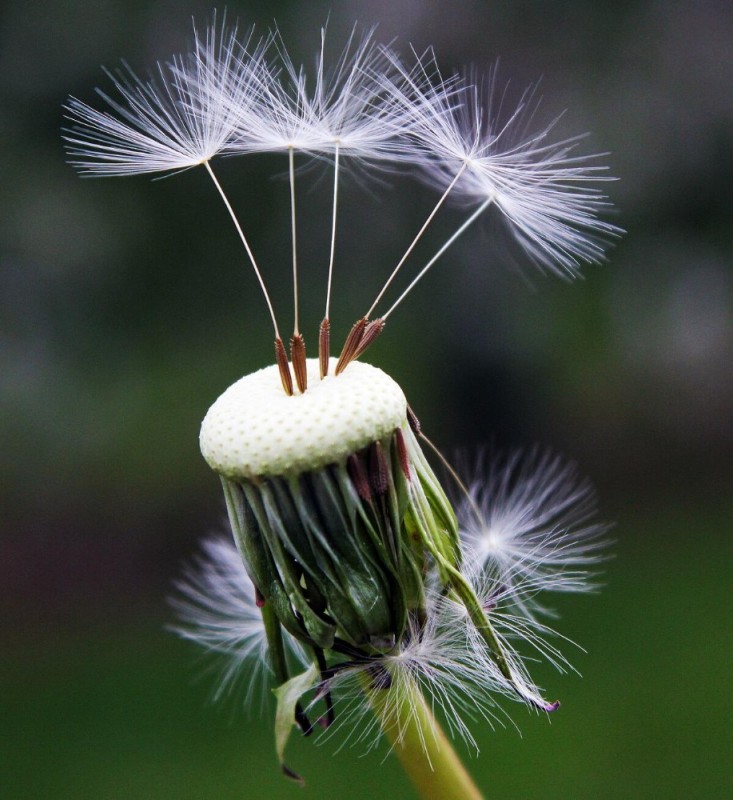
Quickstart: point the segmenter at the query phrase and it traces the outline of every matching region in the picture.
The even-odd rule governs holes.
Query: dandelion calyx
[[[319,360],[308,360],[310,386],[305,393],[287,396],[280,386],[277,367],[267,367],[236,382],[212,405],[201,427],[201,449],[208,463],[221,475],[234,536],[258,592],[287,632],[317,650],[348,649],[350,655],[365,658],[393,649],[402,638],[411,615],[425,616],[426,562],[435,555],[454,568],[459,564],[456,514],[425,459],[407,421],[407,403],[400,387],[380,369],[354,361],[342,373],[319,380]]]

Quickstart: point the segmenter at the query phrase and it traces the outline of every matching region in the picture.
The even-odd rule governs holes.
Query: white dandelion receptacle
[[[353,362],[338,376],[334,374],[337,359],[331,359],[331,374],[320,380],[317,359],[307,361],[309,390],[289,396],[283,392],[277,366],[270,366],[242,378],[226,390],[212,406],[203,421],[200,436],[201,451],[208,464],[224,477],[253,479],[299,473],[341,461],[354,452],[390,434],[407,421],[407,401],[398,384],[381,370],[363,362]]]

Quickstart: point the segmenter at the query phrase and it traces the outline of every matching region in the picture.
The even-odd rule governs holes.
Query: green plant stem
[[[483,797],[457,755],[417,686],[406,687],[402,684],[400,688],[400,696],[397,702],[390,695],[396,688],[384,689],[364,686],[371,706],[402,765],[421,798],[425,800],[483,800]]]

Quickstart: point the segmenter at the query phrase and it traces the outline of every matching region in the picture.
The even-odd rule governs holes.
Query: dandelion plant
[[[529,650],[562,670],[568,666],[547,625],[546,592],[579,592],[589,588],[604,543],[592,489],[565,460],[542,451],[478,458],[469,470],[455,470],[424,434],[397,381],[362,358],[414,287],[487,214],[502,220],[530,261],[545,270],[574,278],[584,263],[599,262],[619,229],[600,218],[608,204],[601,188],[607,177],[599,158],[578,153],[579,138],[555,140],[553,124],[534,131],[531,89],[508,114],[494,75],[443,75],[431,50],[408,60],[355,29],[335,61],[329,60],[324,33],[312,71],[294,63],[277,31],[260,38],[214,19],[195,30],[192,51],[159,64],[151,77],[141,78],[128,67],[109,73],[111,93],[99,91],[102,110],[69,98],[65,138],[70,161],[84,176],[129,175],[204,168],[233,223],[266,304],[275,342],[273,363],[245,376],[224,391],[205,415],[200,434],[201,453],[222,482],[232,536],[205,540],[200,558],[178,582],[179,634],[226,658],[219,695],[243,675],[265,674],[277,698],[275,748],[285,774],[299,778],[285,763],[285,745],[296,726],[307,736],[318,726],[345,740],[371,745],[385,735],[422,796],[436,798],[481,797],[435,718],[439,708],[450,735],[473,743],[472,723],[499,718],[502,695],[548,714],[559,707],[533,683],[525,659]],[[383,269],[383,285],[332,354],[333,274],[358,242],[337,242],[342,172],[357,165],[365,175],[388,168],[396,181],[414,175],[436,201],[419,229],[407,235],[402,258]],[[292,284],[292,331],[287,348],[266,276],[219,178],[219,156],[249,157],[280,152],[289,187]],[[299,258],[296,192],[309,175],[298,168],[316,159],[328,173],[332,195],[322,324],[313,335],[317,356],[308,358],[300,314],[299,279],[312,266]],[[463,218],[447,240],[434,242],[433,223],[448,203],[460,207]],[[434,248],[432,257],[417,259],[416,243]],[[395,294],[394,279],[400,273],[407,288]]]

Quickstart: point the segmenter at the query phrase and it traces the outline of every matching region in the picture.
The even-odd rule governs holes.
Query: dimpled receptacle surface
[[[404,423],[406,416],[406,399],[398,384],[380,369],[361,362],[353,362],[338,376],[334,375],[336,360],[332,359],[328,377],[320,381],[318,359],[308,359],[308,388],[305,393],[287,396],[283,390],[277,366],[272,365],[242,378],[226,390],[210,408],[203,421],[200,434],[200,445],[203,456],[214,471],[230,478],[251,478],[302,473],[339,461],[374,441],[379,440]]]

